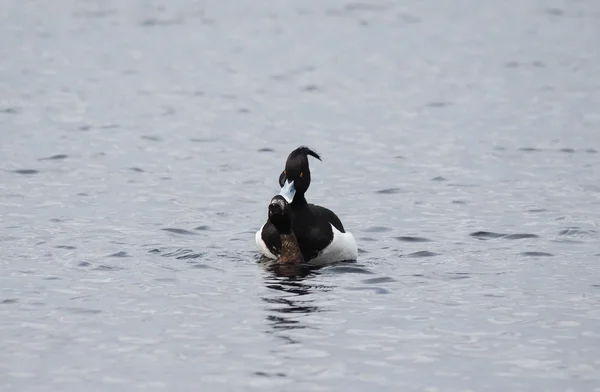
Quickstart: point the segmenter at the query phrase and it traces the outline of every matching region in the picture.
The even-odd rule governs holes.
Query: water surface
[[[435,1],[312,2],[122,1],[55,0],[51,2],[7,0],[0,5],[0,387],[7,391],[155,390],[274,391],[600,391],[600,178],[598,167],[600,144],[600,6],[594,0],[484,2],[467,0],[445,4]],[[323,155],[323,162],[311,161],[313,183],[306,197],[335,211],[360,243],[359,261],[311,271],[271,271],[260,265],[253,234],[266,221],[268,199],[278,191],[277,180],[289,151],[304,143]]]

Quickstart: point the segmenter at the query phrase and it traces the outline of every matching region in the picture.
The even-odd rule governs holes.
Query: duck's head
[[[290,153],[286,162],[285,169],[281,174],[279,178],[279,183],[282,188],[280,194],[289,203],[305,201],[304,196],[310,185],[311,178],[308,159],[309,155],[321,160],[320,156],[309,148],[304,146],[301,146]]]
[[[280,234],[290,234],[292,231],[292,227],[290,207],[288,202],[286,201],[284,197],[280,195],[277,195],[272,198],[268,208],[268,219],[274,226]]]

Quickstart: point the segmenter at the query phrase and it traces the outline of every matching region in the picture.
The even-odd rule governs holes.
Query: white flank
[[[343,261],[356,260],[358,257],[358,248],[354,237],[350,232],[342,233],[332,225],[333,239],[331,243],[314,258],[308,261],[309,264],[318,265],[323,265]]]
[[[262,239],[262,238],[261,234],[264,227],[264,225],[256,232],[255,237],[256,244],[260,252],[265,256],[272,259],[277,259],[277,257],[271,253],[267,246]]]

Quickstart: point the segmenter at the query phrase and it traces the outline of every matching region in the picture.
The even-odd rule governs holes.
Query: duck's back
[[[347,260],[352,260],[357,258],[357,246],[354,238],[352,234],[345,231],[343,225],[337,215],[330,210],[324,207],[312,204],[307,204],[292,210],[294,215],[293,222],[294,231],[298,239],[299,245],[306,259],[313,263],[326,263]]]
[[[331,215],[335,218],[337,224],[341,224],[332,212],[325,208],[309,204],[304,205],[292,208],[292,224],[293,230],[296,235],[301,250],[306,260],[313,259],[332,242],[333,238],[332,222],[330,222]]]
[[[308,204],[309,209],[311,210],[312,214],[320,218],[317,219],[324,219],[332,225],[339,231],[342,233],[345,233],[344,227],[341,221],[336,214],[332,211],[324,207],[312,204]]]

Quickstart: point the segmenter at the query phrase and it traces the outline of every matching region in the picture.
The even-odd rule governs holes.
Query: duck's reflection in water
[[[271,328],[266,333],[273,334],[289,343],[299,343],[287,333],[292,330],[314,328],[302,320],[313,313],[325,311],[315,304],[315,299],[312,294],[331,290],[334,287],[311,284],[312,280],[319,275],[318,268],[301,265],[292,265],[264,264],[265,272],[265,286],[269,289],[262,299],[267,305],[267,320]]]

